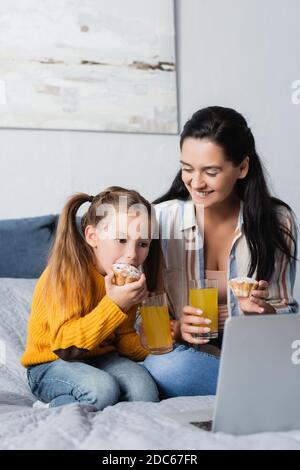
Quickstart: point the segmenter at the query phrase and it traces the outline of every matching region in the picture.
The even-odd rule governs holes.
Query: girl
[[[55,241],[48,265],[36,284],[29,323],[27,345],[21,361],[27,369],[28,382],[33,394],[40,400],[54,407],[75,402],[93,405],[96,410],[100,410],[121,400],[132,401],[158,401],[158,392],[155,384],[147,371],[134,361],[142,361],[148,353],[141,345],[134,327],[136,307],[147,295],[147,290],[144,273],[139,280],[121,287],[112,284],[111,265],[118,262],[128,263],[137,267],[143,264],[148,254],[151,238],[148,230],[152,206],[135,191],[129,191],[119,187],[112,187],[94,197],[79,193],[70,198],[60,217]],[[81,234],[76,222],[76,214],[81,205],[87,202],[91,204],[81,220]],[[143,226],[143,239],[133,228]],[[134,209],[141,205],[146,210],[138,212]]]
[[[185,125],[180,140],[181,157],[180,162],[181,168],[167,193],[155,201],[161,239],[160,247],[153,243],[151,259],[157,257],[160,249],[162,253],[160,271],[172,308],[173,316],[178,319],[178,340],[201,346],[197,354],[185,344],[163,357],[148,357],[144,363],[158,384],[164,397],[185,394],[188,389],[191,394],[203,394],[203,374],[209,382],[204,386],[214,394],[218,368],[201,348],[206,341],[195,338],[191,334],[209,331],[209,320],[199,317],[200,312],[188,305],[188,293],[189,279],[218,279],[219,291],[219,339],[211,342],[220,347],[225,318],[243,313],[257,314],[296,313],[299,306],[292,296],[296,273],[297,233],[292,211],[288,205],[270,195],[260,159],[256,151],[254,137],[243,116],[232,109],[219,107],[209,107],[196,112]],[[259,282],[258,290],[252,291],[250,298],[238,301],[227,288],[228,279],[239,276],[255,277]],[[189,375],[186,366],[187,362],[194,373]],[[174,385],[173,377],[178,377]]]

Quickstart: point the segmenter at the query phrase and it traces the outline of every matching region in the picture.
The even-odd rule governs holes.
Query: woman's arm
[[[297,242],[298,232],[295,220],[289,210],[285,219],[285,225],[292,235],[295,241],[293,245],[292,239],[287,236],[287,243],[292,253],[293,257],[290,261],[284,254],[278,257],[276,265],[276,270],[269,286],[269,297],[268,302],[274,309],[277,314],[292,313],[298,313],[299,309],[298,303],[294,298],[293,294],[296,276],[297,259]]]
[[[292,239],[286,235],[286,240],[293,257],[289,260],[287,256],[281,252],[276,254],[275,269],[272,278],[269,283],[265,281],[260,281],[258,290],[252,291],[250,299],[240,299],[239,303],[242,311],[246,313],[257,313],[264,314],[273,313],[277,314],[290,313],[297,313],[299,310],[299,305],[293,296],[293,292],[296,276],[297,238],[297,228],[291,213],[289,211],[284,219],[284,224],[286,228],[292,235],[295,241],[294,247]]]

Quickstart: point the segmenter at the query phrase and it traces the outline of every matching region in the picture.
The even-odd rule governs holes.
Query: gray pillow
[[[39,217],[16,219],[0,220],[0,277],[19,278],[38,278],[46,266],[48,254],[53,241],[58,219],[58,215],[48,215]]]

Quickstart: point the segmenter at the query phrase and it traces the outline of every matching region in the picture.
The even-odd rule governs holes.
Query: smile
[[[197,196],[202,198],[206,198],[207,197],[215,191],[213,190],[211,191],[194,191]]]

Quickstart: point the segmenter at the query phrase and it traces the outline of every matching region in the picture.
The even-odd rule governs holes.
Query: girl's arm
[[[127,316],[106,294],[96,307],[82,318],[65,321],[59,312],[52,312],[49,316],[49,322],[51,342],[51,349],[60,358],[66,360],[73,360],[78,359],[86,353],[102,343],[106,338],[110,336],[119,325],[126,319]]]
[[[133,360],[138,361],[142,361],[149,353],[141,344],[140,337],[134,328],[136,317],[136,313],[137,307],[132,307],[128,312],[127,319],[117,328],[115,332],[116,336],[116,346],[119,353]]]
[[[46,269],[37,282],[33,296],[31,316],[30,320],[32,334],[35,334],[34,322],[44,324],[43,328],[50,344],[52,352],[64,360],[74,360],[82,356],[87,352],[93,349],[107,339],[120,324],[127,318],[127,314],[105,293],[104,280],[102,280],[103,286],[100,286],[100,300],[96,307],[83,317],[78,318],[74,318],[74,307],[70,306],[67,317],[63,315],[58,303],[53,302],[54,293],[45,295],[44,287],[47,281],[48,271]],[[52,295],[51,302],[48,302],[47,295]]]
[[[145,296],[146,289],[144,275],[140,280],[122,287],[112,285],[111,281],[113,273],[105,277],[105,284],[107,292],[95,308],[83,317],[76,319],[72,319],[72,312],[69,313],[70,320],[65,320],[58,308],[46,313],[48,318],[50,333],[52,351],[59,357],[65,360],[75,360],[81,358],[87,352],[100,345],[127,319],[127,315],[123,310],[128,310]]]

